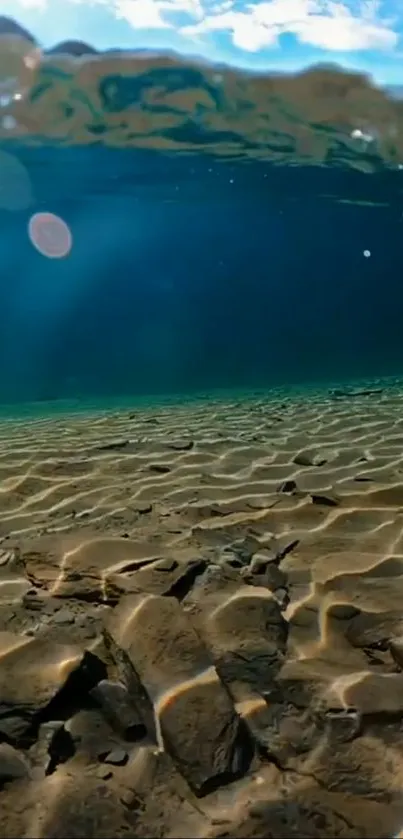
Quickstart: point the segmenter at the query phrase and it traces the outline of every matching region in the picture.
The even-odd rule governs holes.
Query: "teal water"
[[[377,89],[370,80],[335,67],[315,67],[297,76],[252,75],[171,55],[99,53],[72,41],[46,53],[13,22],[0,17],[0,787],[0,835],[17,837],[120,836],[276,837],[393,836],[401,824],[402,681],[403,341],[403,91]],[[116,707],[94,691],[106,678],[121,681]],[[116,758],[102,767],[111,745]]]

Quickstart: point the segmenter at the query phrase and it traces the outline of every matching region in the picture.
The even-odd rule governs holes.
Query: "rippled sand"
[[[403,389],[378,387],[195,404],[27,421],[4,421],[0,427],[0,736],[0,833],[11,837],[148,836],[375,837],[396,835],[403,824],[403,733]]]

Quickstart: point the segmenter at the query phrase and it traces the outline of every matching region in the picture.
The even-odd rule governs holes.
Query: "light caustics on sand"
[[[32,244],[42,255],[52,259],[65,257],[70,253],[72,245],[72,235],[69,227],[60,217],[48,212],[42,212],[34,214],[30,219],[28,226],[28,233]]]

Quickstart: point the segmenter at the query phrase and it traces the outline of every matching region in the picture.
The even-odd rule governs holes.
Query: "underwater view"
[[[18,0],[19,23],[10,0],[0,0],[0,645],[0,834],[14,839],[157,837],[164,839],[403,837],[403,14],[390,1],[381,19],[379,2],[299,0],[210,4],[180,0],[120,0],[111,19],[108,1]],[[298,45],[304,44],[306,63],[297,65]],[[233,52],[226,43],[225,26],[233,31]]]

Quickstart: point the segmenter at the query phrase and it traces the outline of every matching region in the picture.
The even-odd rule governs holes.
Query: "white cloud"
[[[153,28],[157,29],[170,28],[170,24],[164,20],[162,13],[164,9],[164,3],[155,2],[155,0],[118,0],[115,4],[116,16],[124,19],[128,22],[135,28]]]
[[[176,28],[170,19],[169,13],[173,13],[184,12],[196,21],[202,21],[205,15],[201,0],[112,0],[111,5],[113,5],[117,17],[124,19],[135,28],[148,29],[157,29]]]
[[[69,0],[73,3],[85,5],[103,5],[109,8],[117,18],[126,20],[135,30],[176,30],[202,48],[205,36],[214,33],[227,33],[236,47],[243,51],[256,52],[262,49],[277,47],[280,34],[292,33],[300,43],[328,51],[392,50],[397,46],[399,38],[396,20],[383,18],[382,11],[385,3],[397,10],[399,4],[403,4],[403,0],[245,0],[241,7],[232,0]],[[57,0],[17,0],[21,6],[40,9]],[[190,24],[178,26],[176,13],[183,13],[189,18]],[[403,21],[400,20],[400,34]]]
[[[381,23],[373,22],[363,17],[354,17],[345,8],[341,7],[335,9],[331,16],[313,15],[304,21],[299,22],[295,27],[294,32],[301,42],[328,50],[351,51],[367,49],[371,48],[384,50],[392,49],[397,43],[397,35],[389,28]],[[338,7],[342,4],[333,4]]]
[[[42,11],[46,9],[48,4],[47,0],[18,0],[18,4],[24,9],[34,10],[38,10]],[[0,5],[1,7],[1,2]]]
[[[248,3],[242,11],[232,10],[219,14],[208,14],[201,22],[182,28],[182,33],[192,37],[215,31],[230,32],[234,44],[246,50],[254,52],[277,43],[278,37],[281,33],[292,33],[303,43],[328,50],[349,51],[373,48],[378,49],[394,49],[399,37],[392,27],[392,22],[378,17],[379,0],[366,0],[347,6],[346,3],[329,0],[264,0]]]

